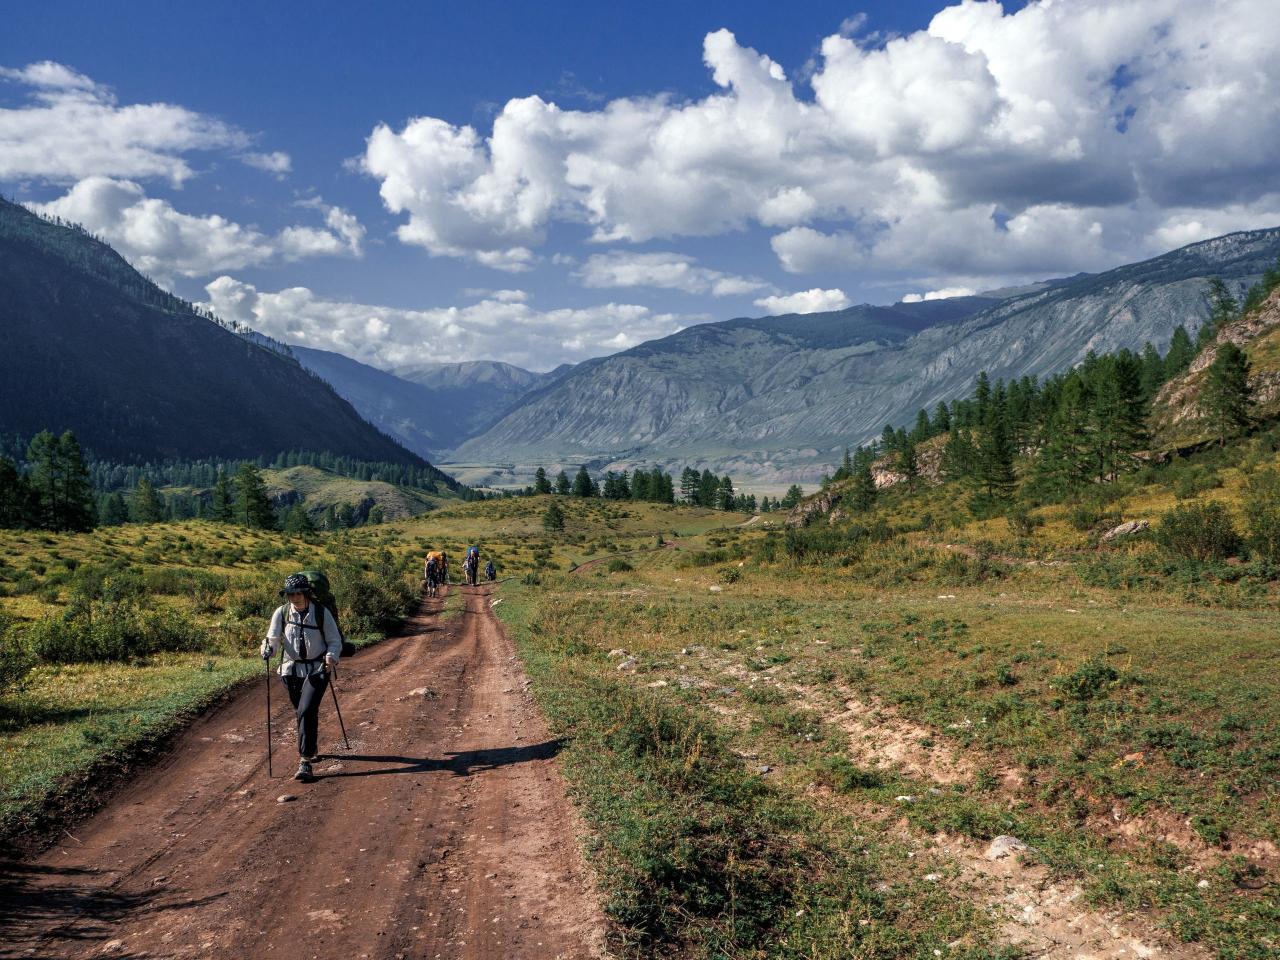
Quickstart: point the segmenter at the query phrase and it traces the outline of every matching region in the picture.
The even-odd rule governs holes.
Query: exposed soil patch
[[[531,700],[513,646],[490,610],[490,587],[464,588],[465,614],[442,627],[437,621],[441,600],[428,601],[404,635],[363,652],[343,667],[337,689],[352,748],[344,750],[330,700],[322,711],[320,781],[305,786],[288,779],[296,753],[287,702],[273,695],[277,779],[266,777],[262,685],[244,692],[179,739],[173,752],[60,844],[35,859],[5,864],[0,900],[0,957],[78,958],[83,957],[432,958],[589,958],[603,955],[604,916],[578,850],[579,825],[553,762],[558,749]]]

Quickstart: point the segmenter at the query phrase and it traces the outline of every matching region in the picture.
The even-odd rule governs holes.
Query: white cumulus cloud
[[[754,292],[770,287],[765,281],[728,274],[698,265],[694,257],[672,252],[635,253],[624,251],[590,255],[574,275],[588,288],[652,287],[678,290],[695,294],[710,294],[714,296],[740,295]]]
[[[851,301],[841,289],[812,289],[785,295],[774,295],[755,300],[754,304],[765,310],[769,315],[804,314],[839,310],[850,306]]]
[[[413,310],[323,298],[304,286],[266,292],[230,276],[221,276],[207,285],[207,306],[224,319],[237,320],[282,341],[334,351],[386,369],[432,361],[452,362],[480,357],[502,360],[533,369],[548,369],[566,360],[580,360],[625,349],[649,339],[666,336],[707,317],[657,313],[642,305],[610,303],[585,308],[537,310],[515,291],[495,291],[473,304]]]
[[[215,214],[201,216],[180,212],[166,200],[147,196],[141,184],[94,175],[79,182],[63,196],[48,203],[32,205],[35,210],[76,222],[107,241],[140,271],[164,283],[177,275],[195,277],[262,264],[278,259],[297,259],[320,255],[359,255],[364,229],[351,215],[337,207],[326,207],[327,230],[306,226],[290,226],[274,236]]]
[[[694,101],[667,96],[622,98],[585,111],[565,109],[536,95],[509,100],[486,131],[430,117],[375,128],[360,164],[377,181],[386,208],[403,216],[399,237],[436,255],[465,257],[510,268],[529,264],[552,223],[580,224],[597,243],[713,235],[758,225],[779,230],[772,247],[786,271],[895,269],[970,277],[1097,268],[1163,249],[1169,239],[1266,222],[1280,188],[1280,95],[1280,32],[1260,28],[1274,15],[1273,0],[1037,1],[1006,13],[999,3],[966,0],[941,10],[925,29],[884,41],[855,20],[821,42],[819,58],[794,81],[766,54],[743,46],[725,29],[706,34],[703,57],[717,90]]]
[[[96,175],[134,179],[159,178],[177,187],[195,174],[184,155],[194,151],[247,151],[253,139],[246,133],[214,117],[168,103],[120,104],[111,90],[65,65],[46,60],[19,68],[0,67],[0,80],[26,88],[28,102],[18,107],[0,107],[0,180],[36,179],[66,184]],[[246,161],[273,165],[276,173],[288,163],[286,154],[245,154]]]

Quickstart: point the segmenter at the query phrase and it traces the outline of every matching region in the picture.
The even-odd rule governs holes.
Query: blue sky
[[[337,350],[389,368],[434,359],[498,358],[540,369],[618,349],[694,322],[950,293],[1116,265],[1222,232],[1280,223],[1273,153],[1280,140],[1276,38],[1256,28],[1268,13],[1266,0],[1147,0],[1132,5],[1082,0],[1058,4],[825,3],[285,4],[45,3],[8,11],[0,43],[0,190],[87,224],[162,283],[281,338]]]

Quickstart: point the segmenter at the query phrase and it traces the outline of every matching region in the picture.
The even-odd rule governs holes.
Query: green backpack
[[[338,614],[338,604],[326,574],[318,570],[300,570],[301,575],[306,577],[310,585],[311,597],[317,604],[316,619],[318,628],[323,629],[325,613],[331,616],[341,632]],[[346,640],[344,634],[344,641],[342,645],[341,656],[345,658],[354,654],[356,649],[352,643]]]

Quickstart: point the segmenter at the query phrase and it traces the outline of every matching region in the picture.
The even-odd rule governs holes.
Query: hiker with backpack
[[[477,585],[479,570],[480,555],[478,546],[473,545],[467,549],[464,561],[464,573],[466,581],[473,587]]]
[[[316,574],[320,592],[307,574],[297,573],[286,578],[280,595],[288,601],[274,611],[260,651],[263,661],[268,661],[279,647],[282,652],[279,675],[296,713],[300,762],[294,779],[308,783],[315,779],[312,766],[318,759],[318,715],[321,702],[330,682],[330,672],[335,669],[347,645],[341,633],[325,578]]]
[[[439,566],[436,554],[432,553],[427,556],[424,571],[424,579],[426,590],[426,595],[433,598],[437,596],[439,579]]]
[[[490,583],[496,580],[496,566],[491,558],[486,564],[485,571],[486,578]]]

